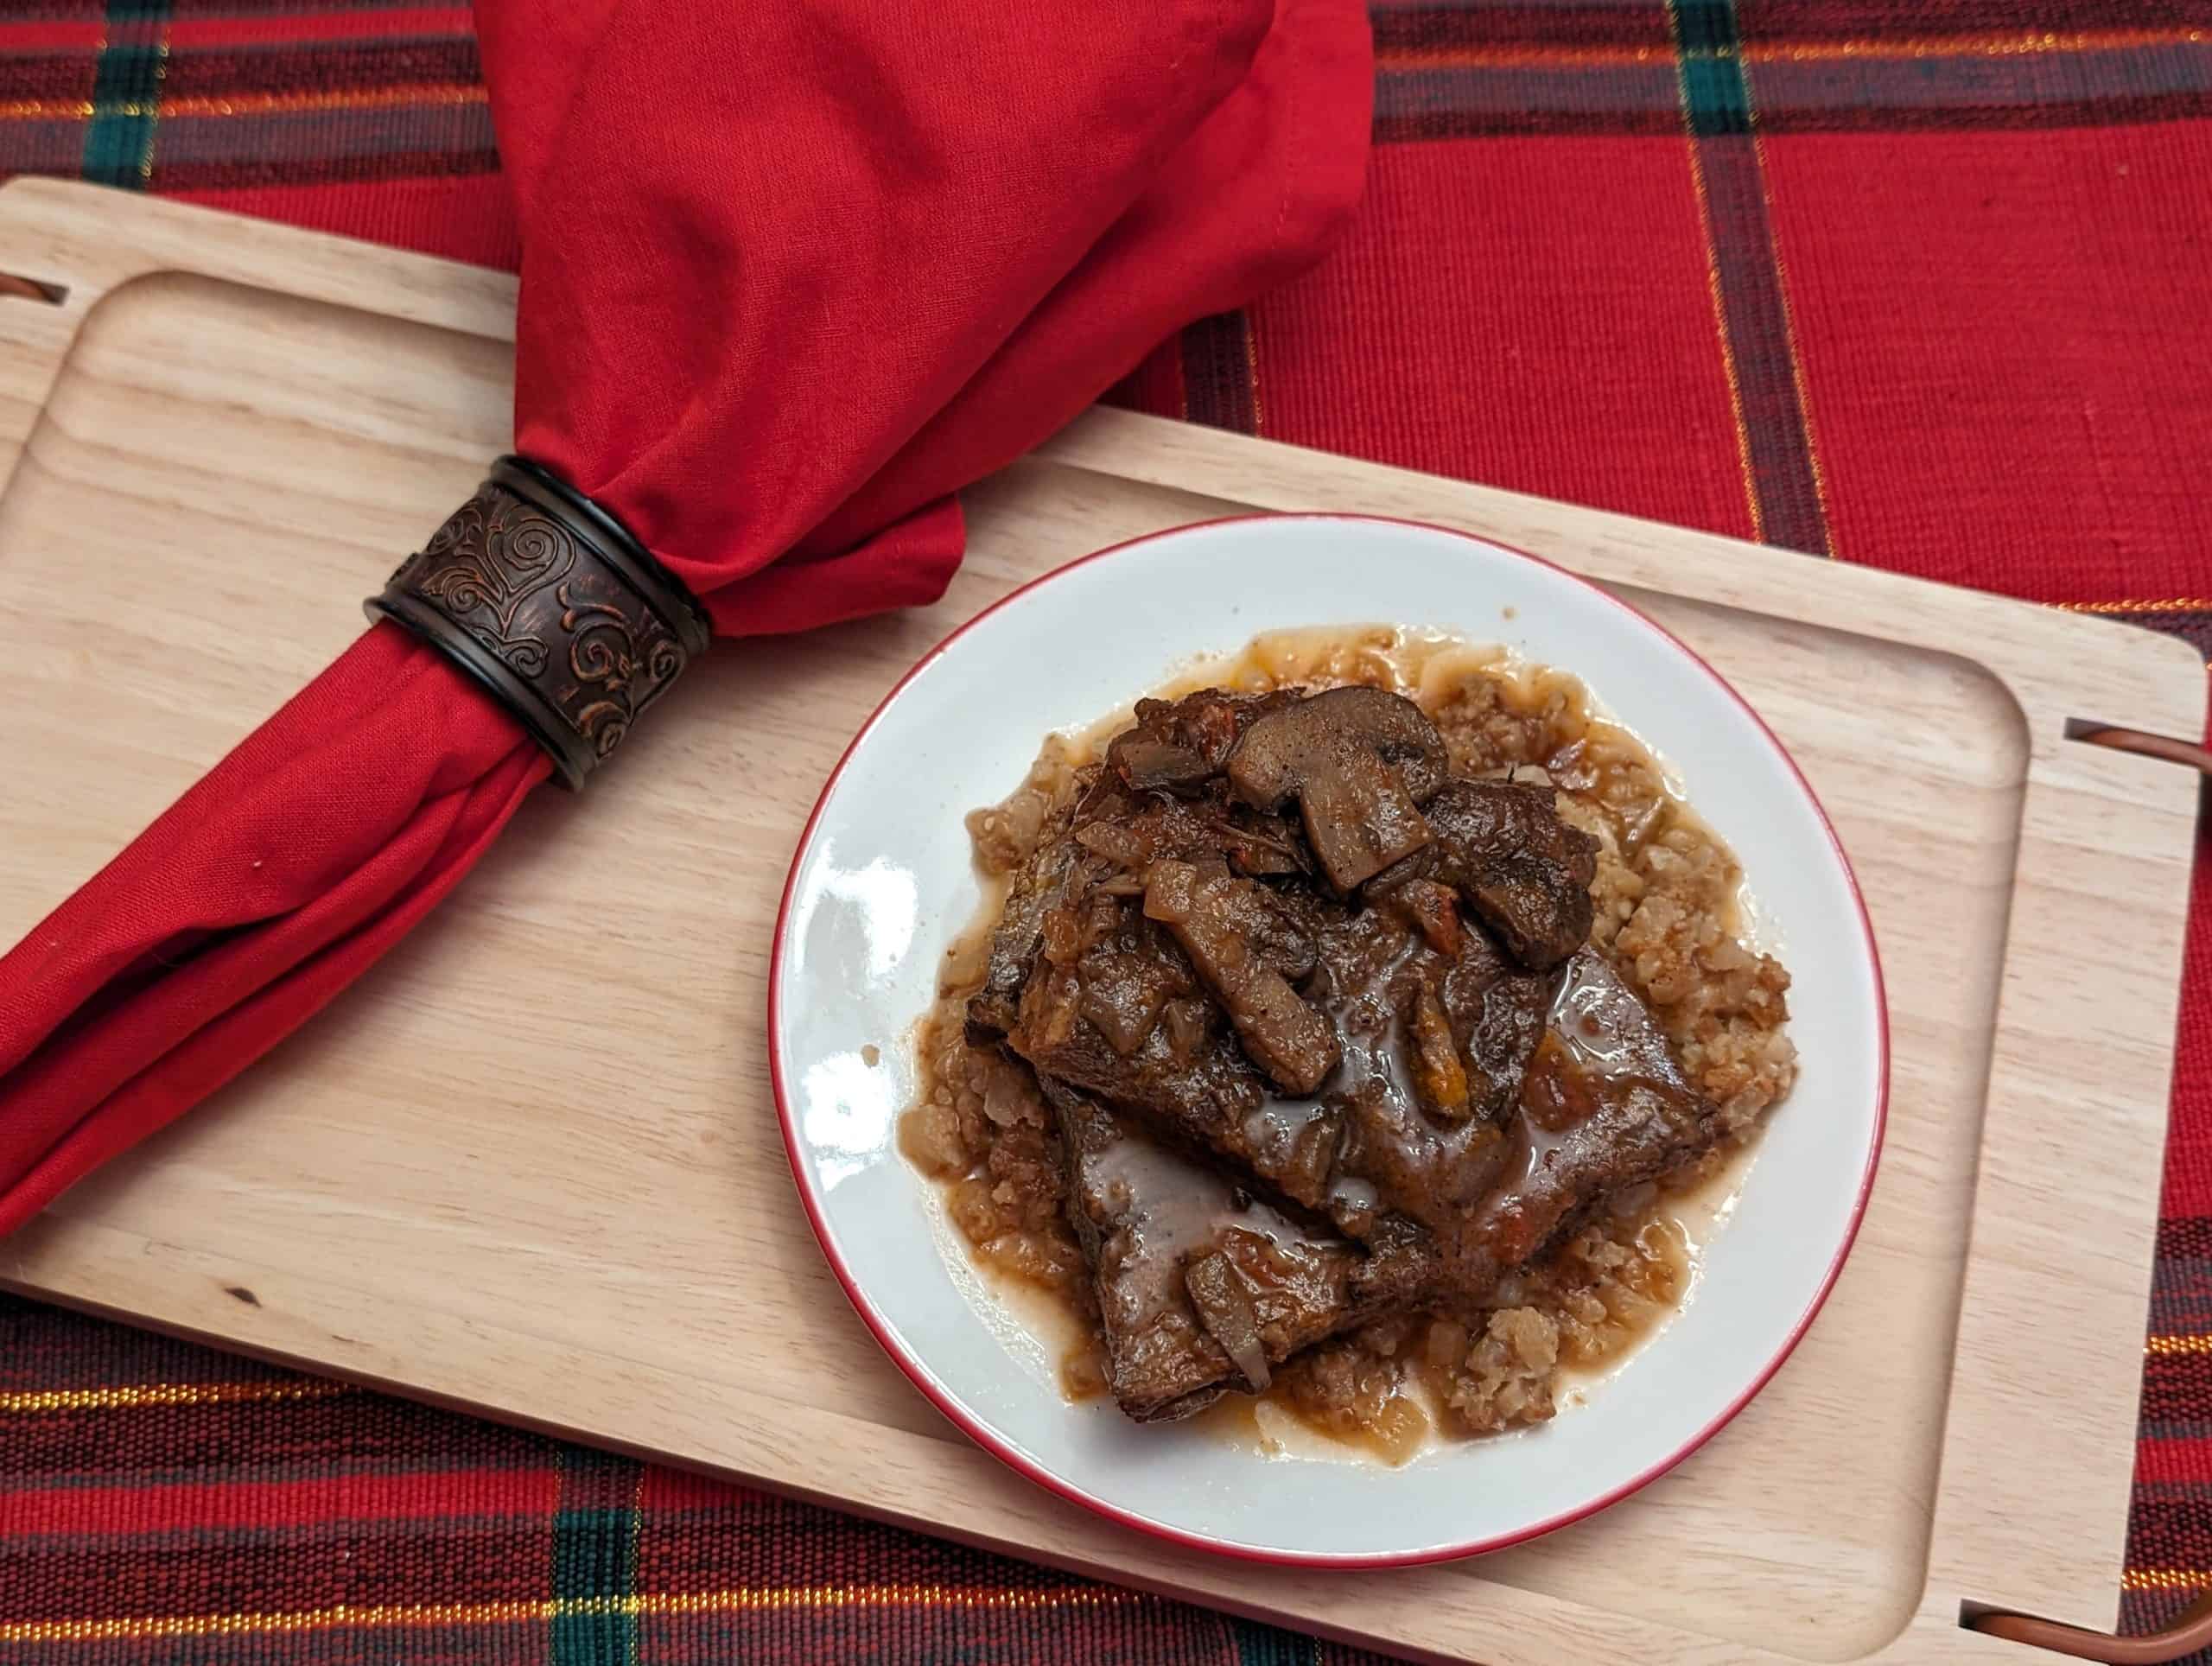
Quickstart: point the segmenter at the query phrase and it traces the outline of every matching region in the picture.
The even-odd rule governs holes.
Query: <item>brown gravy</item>
[[[1498,1300],[1551,1315],[1558,1331],[1554,1358],[1545,1366],[1515,1353],[1527,1327],[1500,1341],[1497,1311],[1393,1319],[1297,1358],[1260,1396],[1235,1395],[1196,1419],[1198,1425],[1266,1454],[1403,1462],[1442,1433],[1535,1420],[1516,1413],[1531,1394],[1570,1403],[1663,1325],[1695,1289],[1703,1244],[1726,1218],[1751,1162],[1745,1143],[1613,1207],[1565,1248],[1509,1281]],[[1662,769],[1629,734],[1593,714],[1579,682],[1448,638],[1373,628],[1271,635],[1225,659],[1189,668],[1157,692],[1164,698],[1215,685],[1261,691],[1286,684],[1367,683],[1416,696],[1442,727],[1476,763],[1503,772],[1535,765],[1605,833],[1618,900],[1592,940],[1609,945],[1641,923],[1632,892],[1656,893],[1644,855],[1661,847],[1717,869],[1718,877],[1693,897],[1732,947],[1742,932],[1732,858],[1672,791]],[[1047,1345],[1065,1348],[1061,1382],[1071,1399],[1103,1393],[1094,1306],[1065,1224],[1020,1196],[1021,1165],[998,1158],[1031,1135],[996,1103],[988,1116],[958,1039],[963,1000],[976,985],[1003,894],[1003,878],[987,873],[982,913],[947,955],[938,1006],[921,1027],[923,1100],[900,1121],[901,1149],[945,1186],[949,1213],[972,1262]],[[1408,938],[1333,990],[1328,1005],[1346,1045],[1345,1077],[1402,1160],[1440,1175],[1501,1135],[1487,1122],[1441,1129],[1419,1112],[1404,1043],[1388,1018],[1389,980],[1418,941]],[[1734,1091],[1748,1106],[1745,1125],[1788,1086],[1787,1059],[1766,1078],[1733,1065],[1775,1027],[1724,989],[1719,1045],[1675,1043],[1708,1091]],[[1141,1229],[1173,1243],[1210,1243],[1232,1226],[1270,1235],[1270,1211],[1211,1174],[1205,1186],[1167,1188],[1176,1201],[1151,1209]],[[1583,1073],[1634,1075],[1638,1061],[1606,1024],[1604,990],[1568,979],[1557,994],[1554,1047]],[[1504,1128],[1505,1149],[1487,1160],[1535,1172],[1575,1120],[1570,1071],[1548,1067],[1541,1052],[1530,1073],[1558,1087],[1550,1102],[1541,1086]],[[1052,779],[1092,759],[1129,719],[1123,711],[1077,735],[1052,738],[1026,792],[1047,797]],[[1325,1114],[1325,1101],[1268,1099],[1249,1116],[1253,1141],[1294,1147]],[[1016,797],[970,821],[985,855],[1036,812]],[[1650,1004],[1673,1033],[1713,1033],[1694,978],[1682,1000]],[[1370,1184],[1338,1176],[1332,1211],[1376,1206]],[[1114,1162],[1186,1168],[1184,1160],[1131,1147]],[[1161,1175],[1131,1173],[1133,1191],[1157,1199]]]

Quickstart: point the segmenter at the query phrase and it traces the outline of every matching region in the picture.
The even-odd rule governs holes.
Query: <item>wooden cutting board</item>
[[[2115,1614],[2197,785],[2183,770],[2069,741],[2069,718],[2195,734],[2204,670],[2184,645],[2120,626],[1605,514],[1122,413],[1098,412],[972,495],[973,555],[938,607],[710,656],[582,798],[540,792],[476,874],[378,970],[238,1084],[0,1247],[8,1287],[504,1418],[730,1475],[1031,1557],[1406,1652],[1497,1663],[2005,1658],[2014,1648],[1958,1628],[1963,1604],[2109,1626]],[[1452,525],[1538,552],[1626,594],[1719,665],[1780,733],[1833,812],[1870,900],[1889,978],[1896,1055],[1890,1135],[1872,1207],[1845,1278],[1797,1356],[1723,1435],[1645,1493],[1550,1539],[1470,1563],[1378,1574],[1272,1570],[1183,1552],[1093,1518],[1024,1483],[957,1436],[877,1351],[829,1276],[793,1195],[765,1081],[764,978],[776,897],[805,815],[842,745],[908,663],[1014,583],[1115,539],[1220,513],[1294,508],[1378,512]],[[483,271],[87,188],[17,182],[0,193],[0,266],[67,294],[0,300],[0,607],[15,747],[0,801],[0,939],[18,937],[362,627],[357,601],[463,497],[507,438],[512,282]]]

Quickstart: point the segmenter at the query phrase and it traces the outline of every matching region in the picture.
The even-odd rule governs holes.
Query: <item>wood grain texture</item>
[[[537,793],[476,874],[380,968],[240,1082],[0,1247],[0,1280],[16,1288],[1306,1627],[1444,1660],[2021,1659],[2018,1649],[1957,1630],[1962,1600],[2108,1626],[2116,1606],[2196,785],[2188,771],[2066,741],[2069,717],[2196,734],[2203,671],[2185,645],[2121,626],[1604,514],[1120,413],[1097,412],[970,497],[974,552],[938,607],[710,654],[582,798]],[[831,1281],[792,1193],[765,1079],[765,976],[776,900],[805,816],[842,744],[914,658],[1011,585],[1119,537],[1208,516],[1287,508],[1363,510],[1456,525],[1542,555],[1620,590],[1715,663],[1782,735],[1834,815],[1875,913],[1896,1039],[1890,1140],[1860,1243],[1825,1313],[1770,1389],[1713,1444],[1636,1499],[1538,1544],[1440,1569],[1319,1576],[1192,1556],[1096,1520],[1025,1484],[958,1437],[880,1355]],[[360,629],[357,601],[463,497],[506,440],[512,283],[476,270],[84,188],[18,182],[0,192],[0,238],[12,270],[71,287],[63,307],[0,298],[0,613],[29,744],[0,802],[0,938],[16,938]]]

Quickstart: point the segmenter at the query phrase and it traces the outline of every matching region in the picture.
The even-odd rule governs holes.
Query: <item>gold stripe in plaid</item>
[[[2131,1592],[2190,1592],[2212,1586],[2212,1573],[2192,1570],[2152,1567],[2128,1567],[2122,1574],[2122,1590]]]
[[[708,1592],[592,1598],[365,1606],[344,1605],[286,1612],[0,1622],[0,1644],[49,1644],[258,1635],[314,1631],[550,1623],[568,1617],[613,1615],[689,1618],[711,1614],[861,1607],[931,1607],[953,1610],[1016,1612],[1129,1607],[1157,1600],[1141,1593],[1111,1587],[1073,1585],[1030,1589],[969,1587],[931,1583],[857,1583],[785,1587],[747,1586]]]
[[[2059,602],[2050,604],[2063,610],[2094,614],[2176,613],[2180,612],[2212,612],[2212,598],[2169,598],[2155,600],[2129,600],[2079,602]]]
[[[430,83],[312,93],[241,93],[220,97],[188,97],[162,99],[159,105],[29,99],[0,101],[0,120],[88,119],[98,114],[125,117],[204,118],[339,111],[424,105],[481,105],[487,100],[483,86],[455,83]]]
[[[154,1383],[132,1386],[79,1389],[0,1391],[0,1415],[29,1415],[84,1410],[323,1400],[357,1392],[350,1384],[323,1381],[263,1382],[194,1383]]]
[[[1751,63],[1929,60],[1942,58],[2005,57],[2205,44],[2212,40],[2212,31],[2185,29],[2056,32],[2041,31],[1781,42],[1746,41],[1729,54]],[[1484,68],[1542,67],[1613,67],[1669,61],[1674,49],[1656,44],[1617,47],[1535,44],[1491,48],[1385,48],[1377,54],[1380,64],[1389,69],[1423,67]]]

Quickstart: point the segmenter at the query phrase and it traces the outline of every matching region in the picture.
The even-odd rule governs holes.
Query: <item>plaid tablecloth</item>
[[[2184,0],[1377,0],[1379,79],[1370,198],[1346,247],[1294,289],[1167,343],[1120,397],[1191,419],[1766,541],[1782,559],[1847,558],[2130,619],[2212,647],[2212,3]],[[1355,1658],[1336,1647],[15,1301],[0,1301],[0,1659],[47,1662],[439,1660],[687,1663],[742,1659],[1283,1663]],[[351,0],[0,0],[0,170],[86,177],[497,265],[517,255],[466,10]],[[2200,864],[2143,1407],[2124,1618],[2154,1625],[2212,1571],[2212,864]]]

